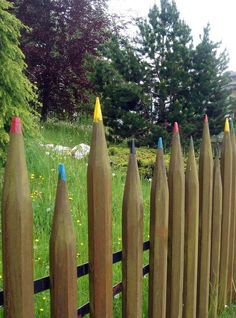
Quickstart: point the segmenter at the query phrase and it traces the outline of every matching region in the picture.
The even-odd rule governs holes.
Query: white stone
[[[77,148],[77,149],[73,155],[76,159],[81,159],[85,157],[89,154],[90,150],[90,146],[86,144],[81,143]]]
[[[77,146],[72,147],[69,147],[60,145],[46,144],[41,144],[39,145],[49,150],[59,153],[72,156],[77,159],[81,159],[85,157],[89,154],[90,150],[90,146],[86,144],[82,143]],[[47,151],[47,152],[44,153],[47,155],[51,154]]]
[[[46,148],[46,149],[50,149],[54,148],[54,144],[44,144],[46,145],[42,144],[40,145]]]

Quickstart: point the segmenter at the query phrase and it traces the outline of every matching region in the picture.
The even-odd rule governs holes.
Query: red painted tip
[[[13,117],[11,123],[11,125],[10,132],[14,134],[18,134],[21,133],[21,121],[19,117]]]
[[[174,133],[178,133],[179,131],[179,127],[177,122],[174,122],[173,134]]]
[[[208,123],[208,115],[206,113],[204,117],[204,122],[207,123]]]

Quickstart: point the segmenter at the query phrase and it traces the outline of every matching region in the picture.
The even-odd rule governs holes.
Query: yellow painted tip
[[[94,112],[94,122],[97,122],[102,121],[102,115],[100,102],[99,97],[96,97],[96,100]]]
[[[229,132],[230,131],[229,122],[228,118],[226,118],[225,123],[224,132]]]

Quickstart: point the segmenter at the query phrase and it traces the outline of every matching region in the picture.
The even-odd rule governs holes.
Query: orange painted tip
[[[208,123],[208,115],[206,113],[204,117],[204,122],[207,123]]]
[[[20,134],[22,132],[21,125],[21,121],[19,117],[13,117],[11,121],[11,124],[10,133],[16,134]]]
[[[227,117],[225,120],[224,132],[229,132],[230,130],[229,125],[229,121]]]
[[[100,121],[102,121],[102,115],[100,101],[98,97],[96,97],[96,100],[94,112],[94,122],[96,122],[96,123]]]
[[[179,127],[177,122],[174,122],[173,134],[174,133],[178,133],[179,131]]]

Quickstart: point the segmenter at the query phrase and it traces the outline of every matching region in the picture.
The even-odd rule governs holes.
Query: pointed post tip
[[[162,137],[159,137],[157,147],[159,149],[163,149],[163,144]]]
[[[59,176],[59,180],[66,181],[66,175],[65,168],[64,164],[59,164],[58,169]]]
[[[10,132],[14,134],[20,134],[22,132],[21,125],[21,121],[20,117],[13,117],[11,121],[11,125]]]
[[[193,138],[194,137],[190,136],[190,149],[195,147],[194,146]]]
[[[174,133],[179,133],[179,127],[177,122],[174,122],[173,134]]]
[[[136,151],[134,139],[133,138],[131,142],[130,153],[132,154],[136,154]]]
[[[204,123],[208,123],[208,116],[209,115],[205,114],[204,119]]]
[[[99,97],[96,97],[96,99],[94,111],[94,122],[97,122],[102,121],[102,115],[100,102]]]
[[[233,133],[234,131],[234,125],[233,118],[230,118],[229,122],[230,124],[230,128]]]
[[[229,126],[229,120],[227,117],[225,120],[224,132],[229,132],[230,131]]]

